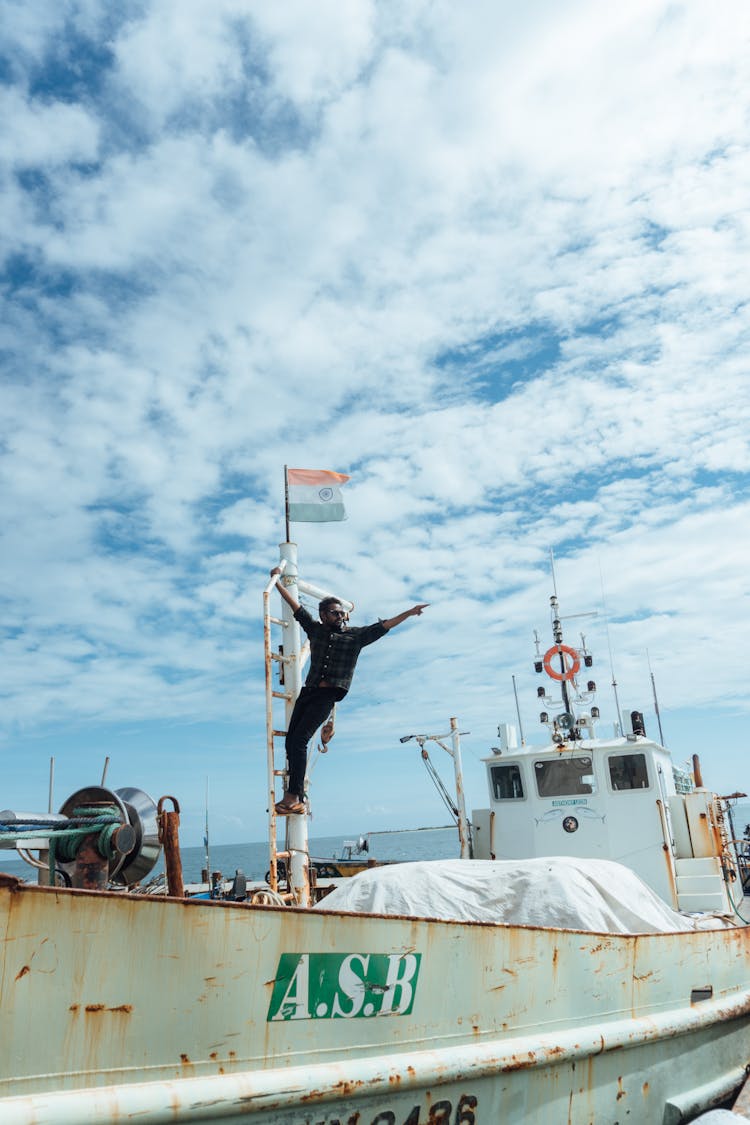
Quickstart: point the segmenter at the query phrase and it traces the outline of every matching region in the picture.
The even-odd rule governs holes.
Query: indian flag
[[[287,472],[288,496],[288,517],[290,522],[319,522],[340,521],[345,519],[345,511],[341,494],[341,486],[351,479],[347,475],[331,471],[289,468]]]

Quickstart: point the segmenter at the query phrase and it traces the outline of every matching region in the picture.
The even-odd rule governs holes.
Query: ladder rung
[[[288,656],[283,655],[272,651],[269,655],[270,655],[272,659],[282,663],[290,663],[293,658]]]
[[[276,776],[282,776],[287,772],[284,770],[279,770],[275,769],[273,772],[275,777]]]
[[[288,851],[276,851],[276,859],[281,858],[285,859],[290,857],[292,853]]]
[[[288,731],[284,730],[279,730],[273,729],[272,733],[274,737],[285,737]]]
[[[272,698],[283,699],[289,702],[291,699],[291,693],[277,692],[279,691],[272,691]]]
[[[279,625],[285,628],[288,627],[288,623],[282,619],[273,616],[269,616],[269,620],[271,623]]]

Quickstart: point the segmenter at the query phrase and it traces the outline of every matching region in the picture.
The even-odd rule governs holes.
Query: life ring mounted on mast
[[[580,658],[576,650],[564,644],[555,644],[544,654],[543,661],[544,669],[551,678],[557,681],[568,681],[573,679],[580,669]],[[560,658],[565,671],[560,671],[552,667],[551,662],[556,655]],[[566,661],[566,657],[570,657],[570,664]]]

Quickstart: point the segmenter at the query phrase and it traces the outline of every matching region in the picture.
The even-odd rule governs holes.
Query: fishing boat
[[[330,857],[309,856],[308,869],[314,883],[320,885],[324,882],[329,885],[331,880],[349,878],[371,868],[385,865],[395,861],[379,860],[369,855],[369,843],[366,837],[361,836],[356,840],[347,840],[343,842],[340,855],[335,854]],[[283,884],[288,884],[286,865],[283,860],[278,860],[277,875],[278,881]],[[266,874],[266,879],[270,881],[271,875],[270,869]]]
[[[58,814],[0,813],[0,843],[36,860],[43,881],[35,885],[0,874],[1,977],[0,1121],[5,1125],[99,1125],[113,1122],[287,1125],[471,1125],[564,1122],[574,1125],[658,1125],[689,1121],[742,1087],[750,1054],[750,931],[741,919],[738,864],[719,800],[699,783],[680,793],[667,750],[638,729],[610,740],[597,738],[591,688],[578,682],[588,654],[564,644],[557,613],[552,648],[541,656],[542,670],[563,696],[543,747],[515,746],[509,730],[504,745],[487,756],[490,808],[468,817],[459,801],[462,860],[387,866],[361,872],[312,907],[306,856],[306,816],[291,817],[281,849],[276,842],[274,787],[283,771],[273,753],[281,729],[272,714],[277,700],[288,711],[298,686],[303,653],[289,618],[271,618],[268,586],[264,594],[267,667],[271,665],[270,625],[284,629],[283,684],[268,676],[270,888],[243,901],[186,899],[180,892],[175,810],[137,790],[111,792],[95,786],[72,795]],[[156,840],[166,848],[169,896],[130,895],[126,887],[150,871]],[[301,590],[292,543],[281,545],[288,581]],[[278,861],[289,863],[289,889],[278,886]]]

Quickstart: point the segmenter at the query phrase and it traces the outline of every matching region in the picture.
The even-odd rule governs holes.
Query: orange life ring
[[[563,644],[558,644],[550,648],[545,654],[543,658],[543,666],[548,675],[555,680],[560,681],[567,681],[572,679],[576,675],[580,668],[580,659],[578,653],[572,648]],[[571,663],[569,667],[563,658],[563,664],[566,665],[566,672],[561,672],[555,669],[551,665],[551,661],[554,656],[565,654],[571,658]]]

